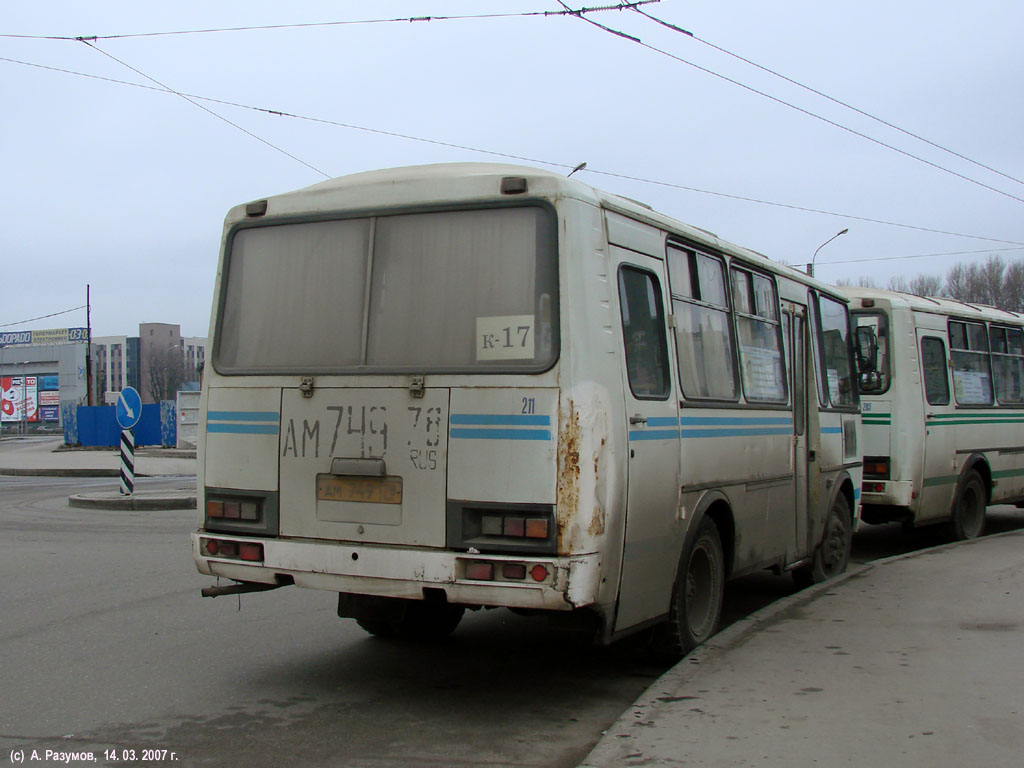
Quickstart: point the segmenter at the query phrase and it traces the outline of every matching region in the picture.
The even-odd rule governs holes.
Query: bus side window
[[[667,249],[669,265],[669,281],[676,326],[678,367],[683,394],[688,398],[736,401],[739,395],[727,292],[724,263],[716,257],[670,245]]]
[[[653,274],[632,267],[622,266],[619,272],[619,290],[626,364],[629,383],[634,396],[640,399],[666,399],[670,393],[667,346],[660,284]]]
[[[782,403],[787,403],[786,379],[783,364],[778,306],[773,282],[768,277],[746,270],[733,267],[732,271],[734,308],[743,388],[747,401]]]
[[[1024,343],[1021,329],[990,326],[990,335],[993,371],[997,401],[1002,404],[1018,404],[1024,402]]]
[[[948,405],[950,401],[945,346],[943,341],[936,337],[924,337],[921,341],[921,357],[926,399],[930,405]]]
[[[958,403],[969,405],[993,405],[993,395],[990,368],[989,339],[983,323],[975,323],[951,321],[949,327],[954,386],[954,392]]]

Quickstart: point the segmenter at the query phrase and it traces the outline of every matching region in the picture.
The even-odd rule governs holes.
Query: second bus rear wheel
[[[849,562],[852,546],[852,523],[849,505],[843,493],[838,493],[831,507],[822,541],[816,549],[811,564],[791,571],[796,587],[804,588],[834,577],[846,571]]]
[[[953,505],[951,526],[953,537],[957,540],[965,540],[979,537],[984,530],[986,506],[986,493],[984,484],[979,473],[971,469],[965,477],[957,492]]]
[[[659,656],[671,660],[679,659],[714,635],[718,628],[722,611],[725,576],[725,563],[720,534],[713,520],[705,516],[701,521],[696,534],[680,562],[673,591],[668,621],[655,629],[653,641],[654,652]]]
[[[460,622],[465,610],[463,606],[431,601],[415,601],[409,600],[400,619],[357,618],[358,625],[371,634],[382,637],[395,637],[412,640],[440,640],[451,634]]]

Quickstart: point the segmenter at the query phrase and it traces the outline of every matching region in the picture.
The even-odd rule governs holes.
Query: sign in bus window
[[[532,359],[534,355],[534,317],[530,315],[517,315],[515,316],[485,317],[476,317],[476,358],[479,361]]]
[[[983,323],[950,322],[949,326],[953,375],[954,394],[958,403],[965,405],[993,405],[993,393],[990,367],[989,340]]]

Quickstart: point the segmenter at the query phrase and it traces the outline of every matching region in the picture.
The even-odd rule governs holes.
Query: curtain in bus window
[[[932,405],[948,405],[950,401],[945,346],[942,340],[936,337],[926,337],[921,339],[921,356],[925,391],[927,402]]]
[[[998,402],[1006,404],[1016,404],[1024,402],[1024,350],[1022,346],[1022,333],[1020,329],[991,327],[990,334],[992,357],[992,364],[996,395]]]
[[[546,230],[546,213],[537,207],[455,211],[382,217],[377,220],[371,285],[367,365],[373,367],[466,367],[484,365],[534,364],[549,360],[552,354],[551,301],[557,290],[553,259]]]
[[[681,384],[685,396],[693,398],[736,399],[736,389],[731,341],[728,325],[728,314],[722,311],[680,302],[676,307],[677,328],[676,333]]]
[[[226,288],[218,340],[217,363],[228,369],[311,369],[322,366],[325,359],[335,365],[353,365],[359,363],[369,228],[368,219],[247,228],[234,234],[225,274]]]
[[[673,312],[676,318],[676,334],[678,363],[682,392],[689,398],[736,400],[738,394],[726,291],[724,266],[721,261],[707,255],[669,247],[670,286],[673,298]]]
[[[953,375],[954,394],[958,403],[969,405],[993,405],[993,393],[990,369],[990,356],[988,350],[988,340],[984,325],[979,323],[950,322],[949,326]]]
[[[619,290],[626,364],[629,384],[634,395],[639,398],[667,398],[670,392],[667,349],[664,318],[659,284],[652,274],[624,266],[619,272]]]
[[[822,295],[819,301],[821,324],[821,335],[826,389],[832,406],[852,406],[854,402],[854,394],[851,377],[847,312],[845,305]]]

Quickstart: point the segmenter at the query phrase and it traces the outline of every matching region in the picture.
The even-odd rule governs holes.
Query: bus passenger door
[[[937,331],[918,328],[917,332],[918,352],[920,356],[923,399],[924,443],[917,452],[923,466],[913,468],[914,486],[913,490],[919,492],[919,498],[910,500],[915,522],[949,515],[959,473],[956,458],[956,426],[949,417],[957,412],[952,402],[949,380],[949,353],[944,335]],[[907,418],[922,418],[915,414]]]
[[[626,429],[628,437],[628,469],[625,538],[615,631],[620,631],[667,613],[679,554],[681,524],[678,518],[680,449],[678,407],[670,357],[666,322],[663,263],[656,259],[613,247],[618,267],[618,285],[623,344],[623,379]]]
[[[783,300],[783,331],[788,352],[789,378],[792,393],[793,421],[792,456],[794,491],[794,535],[788,541],[786,553],[787,566],[805,557],[809,542],[808,487],[808,468],[809,458],[813,450],[808,447],[808,391],[813,392],[813,379],[809,382],[807,346],[807,307]]]

